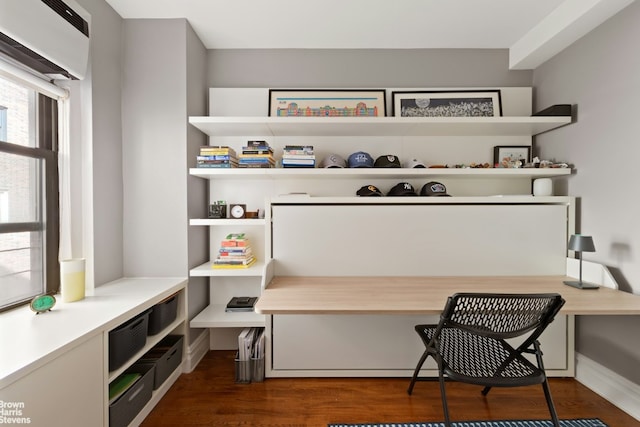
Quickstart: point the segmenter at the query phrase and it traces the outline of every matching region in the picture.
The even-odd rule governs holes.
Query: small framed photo
[[[494,165],[495,167],[504,168],[514,168],[521,167],[530,162],[531,156],[531,146],[495,146],[493,155]]]
[[[392,114],[396,117],[498,117],[502,115],[500,90],[487,90],[483,91],[467,90],[459,91],[392,91]]]
[[[339,89],[329,90],[289,89],[269,89],[269,117],[384,117],[386,113],[386,93],[385,89],[367,90],[346,90]]]

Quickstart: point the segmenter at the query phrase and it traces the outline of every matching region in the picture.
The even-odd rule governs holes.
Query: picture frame
[[[501,91],[497,90],[456,90],[434,91],[392,91],[392,113],[394,117],[497,117],[502,116]]]
[[[494,146],[493,157],[494,167],[505,168],[521,167],[525,164],[531,162],[531,146]],[[520,163],[524,161],[524,164]]]
[[[269,117],[386,117],[386,91],[382,89],[327,89],[269,89]]]

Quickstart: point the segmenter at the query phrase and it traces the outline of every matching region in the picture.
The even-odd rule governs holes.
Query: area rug
[[[553,427],[551,420],[510,420],[508,421],[476,421],[454,422],[451,424],[455,427]],[[443,422],[424,423],[394,423],[372,424],[329,424],[328,427],[442,427],[446,426]],[[560,420],[561,427],[607,427],[607,424],[596,418],[594,419],[582,419]]]

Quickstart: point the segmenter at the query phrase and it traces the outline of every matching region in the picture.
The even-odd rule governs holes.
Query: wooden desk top
[[[456,292],[537,293],[560,293],[566,301],[560,313],[567,315],[640,315],[640,296],[617,290],[603,287],[596,290],[581,290],[563,284],[563,280],[576,280],[565,276],[507,276],[485,277],[297,277],[277,276],[271,280],[256,304],[256,312],[264,314],[439,314],[444,307],[447,297]]]

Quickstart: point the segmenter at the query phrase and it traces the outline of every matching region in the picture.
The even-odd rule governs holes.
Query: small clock
[[[33,298],[30,304],[30,309],[38,314],[42,312],[50,311],[54,307],[56,300],[54,296],[47,294],[42,294],[44,295],[39,295]]]
[[[230,206],[230,214],[232,218],[236,218],[237,219],[241,218],[245,218],[246,214],[246,205],[244,204],[233,204],[231,205]]]

